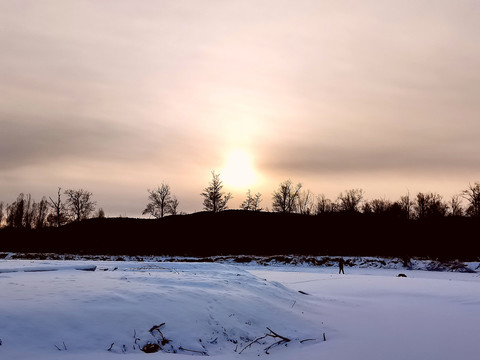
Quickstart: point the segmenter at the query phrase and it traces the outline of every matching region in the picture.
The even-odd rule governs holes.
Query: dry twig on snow
[[[185,348],[184,349],[181,345],[178,349],[182,351],[197,353],[205,356],[209,356],[208,355],[205,351],[191,350]]]
[[[267,326],[267,330],[269,330],[269,333],[265,334],[265,335],[254,340],[244,347],[239,353],[240,354],[245,350],[250,347],[254,344],[259,342],[259,341],[264,339],[268,337],[273,337],[271,338],[277,339],[279,338],[280,340],[272,344],[266,348],[264,350],[266,354],[270,354],[268,352],[272,347],[280,345],[285,344],[291,341],[290,339],[282,336],[278,334],[269,328]]]
[[[171,340],[166,338],[161,331],[160,328],[165,325],[165,323],[161,323],[163,324],[153,326],[149,331],[152,335],[153,336],[155,337],[154,332],[156,331],[160,334],[161,338],[161,345],[163,346],[171,342]]]

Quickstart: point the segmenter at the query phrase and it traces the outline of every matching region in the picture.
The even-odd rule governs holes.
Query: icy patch
[[[43,272],[52,271],[71,270],[92,271],[96,271],[96,265],[82,265],[64,266],[58,265],[60,266],[27,266],[19,268],[0,268],[0,273],[24,272]]]

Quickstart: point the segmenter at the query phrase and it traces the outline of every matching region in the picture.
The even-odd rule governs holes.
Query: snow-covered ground
[[[0,359],[150,359],[159,355],[164,359],[189,359],[208,355],[218,359],[246,359],[262,357],[277,359],[417,359],[478,359],[480,355],[480,274],[363,267],[345,267],[346,275],[338,275],[336,267],[239,265],[214,263],[65,261],[0,260]],[[161,355],[144,353],[141,348],[160,351]],[[469,264],[468,268],[476,268],[479,264]],[[407,277],[396,277],[403,272]]]

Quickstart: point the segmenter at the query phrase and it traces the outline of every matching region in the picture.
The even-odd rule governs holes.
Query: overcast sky
[[[438,192],[448,198],[480,180],[480,1],[409,1],[235,0],[165,0],[161,1],[83,0],[0,0],[0,200],[11,203],[20,192],[29,193],[38,201],[44,195],[54,197],[58,187],[88,189],[108,216],[139,216],[147,201],[147,190],[167,182],[179,200],[181,212],[202,211],[201,193],[211,178],[210,171],[232,172],[232,152],[246,155],[253,176],[236,183],[228,173],[224,179],[225,190],[235,193],[230,207],[239,207],[248,188],[263,194],[263,206],[270,207],[271,194],[280,182],[289,178],[317,194],[322,193],[333,200],[344,189],[363,188],[366,198],[385,197],[394,201],[407,192]]]

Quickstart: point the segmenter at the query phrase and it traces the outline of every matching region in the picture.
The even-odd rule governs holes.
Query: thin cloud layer
[[[476,69],[480,60],[478,41],[480,5],[474,1],[366,1],[213,1],[59,1],[0,1],[0,152],[0,200],[8,201],[20,192],[51,196],[58,186],[82,186],[96,191],[105,209],[113,214],[139,215],[145,203],[145,191],[164,181],[170,182],[186,211],[201,210],[200,192],[209,180],[210,170],[222,169],[229,152],[239,148],[251,156],[261,181],[253,187],[268,195],[284,178],[307,179],[315,192],[315,184],[334,193],[343,190],[345,178],[355,187],[378,188],[378,179],[385,177],[387,198],[393,186],[432,187],[454,193],[470,182],[480,180],[479,148],[477,140],[480,129],[480,74]],[[241,203],[241,193],[234,200]]]

